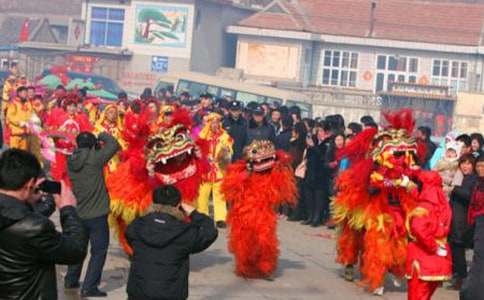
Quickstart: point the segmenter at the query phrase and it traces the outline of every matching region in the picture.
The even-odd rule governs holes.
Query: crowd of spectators
[[[56,107],[61,108],[81,125],[85,120],[88,127],[104,126],[98,134],[105,131],[116,137],[116,131],[108,132],[121,122],[126,111],[138,112],[144,107],[153,112],[154,120],[158,117],[164,106],[176,104],[191,111],[194,125],[193,132],[198,133],[204,126],[210,113],[219,113],[224,131],[232,138],[231,161],[242,159],[244,147],[256,140],[268,140],[273,142],[277,150],[288,152],[292,157],[292,164],[299,191],[299,200],[296,207],[278,207],[280,217],[312,227],[324,226],[334,230],[335,225],[331,217],[331,202],[336,193],[335,182],[338,174],[349,167],[349,161],[339,154],[353,138],[368,127],[379,128],[372,116],[363,116],[356,122],[348,122],[340,115],[309,118],[296,106],[287,107],[278,103],[261,103],[251,102],[247,104],[228,98],[215,98],[209,94],[203,94],[195,100],[186,92],[175,98],[170,90],[164,90],[156,98],[150,89],[146,89],[138,100],[129,102],[125,93],[119,94],[119,100],[110,106],[103,102],[89,101],[84,89],[78,91],[79,101],[74,103],[65,99],[65,90],[62,85],[47,95],[38,94],[35,88],[28,86],[18,86],[8,100],[3,100],[2,123],[9,134],[3,134],[3,138],[10,146],[32,152],[36,157],[40,157],[40,148],[36,139],[34,115],[42,126],[48,126],[48,116]],[[452,227],[449,239],[451,245],[454,270],[453,288],[460,289],[465,281],[466,291],[473,290],[469,286],[477,284],[483,280],[474,278],[482,273],[484,249],[482,238],[484,222],[483,175],[483,151],[484,139],[481,133],[463,134],[451,132],[437,145],[432,137],[431,129],[427,127],[418,127],[414,135],[420,148],[426,150],[418,162],[421,168],[438,171],[443,180],[443,188],[449,199],[453,212]],[[109,242],[107,227],[108,199],[103,203],[103,215],[92,214],[92,209],[79,207],[79,214],[85,227],[89,227],[90,222],[97,218],[103,228],[99,242],[99,255],[98,268],[102,269]],[[80,165],[71,159],[66,180],[71,180],[77,197],[87,190],[82,184],[82,176],[95,179],[89,172],[79,175]],[[104,166],[114,155],[118,146],[113,139],[114,149],[107,154],[97,156],[89,154],[94,145],[89,145],[84,154],[76,153],[80,160],[102,161],[99,165]],[[68,286],[78,286],[81,265],[69,267]],[[466,249],[473,247],[475,251],[474,261],[469,274],[465,256]],[[99,284],[100,275],[88,280],[93,289]],[[1,182],[0,190],[11,190],[7,182]],[[30,177],[19,183],[12,183],[17,188],[23,187]],[[114,105],[116,114],[112,118],[108,112]],[[91,172],[101,177],[101,168]],[[66,263],[79,263],[80,260],[65,260]],[[105,137],[108,146],[111,137]],[[82,244],[87,237],[82,236]],[[103,118],[106,114],[106,124]]]

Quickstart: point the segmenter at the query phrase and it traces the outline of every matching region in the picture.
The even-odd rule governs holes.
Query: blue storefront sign
[[[158,56],[154,56],[152,57],[151,70],[152,72],[165,73],[168,71],[168,57]]]

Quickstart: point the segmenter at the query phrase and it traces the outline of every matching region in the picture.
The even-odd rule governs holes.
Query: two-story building
[[[0,0],[0,66],[11,67],[12,63],[19,64],[21,72],[32,79],[54,65],[66,66],[70,71],[93,73],[106,76],[118,82],[124,90],[138,94],[146,87],[154,87],[158,78],[166,72],[191,71],[213,74],[221,67],[235,67],[236,37],[225,32],[227,26],[236,23],[252,14],[255,10],[249,7],[235,5],[225,0],[96,0],[52,1],[42,0],[25,3],[26,10],[23,14],[21,5],[10,5],[8,1]],[[32,16],[26,13],[33,10],[36,5],[39,13],[46,12],[46,14]],[[27,33],[21,41],[22,29]]]
[[[69,24],[76,18],[80,17],[81,11],[81,0],[74,0],[70,1],[58,0],[16,1],[4,0],[0,0],[0,70],[7,70],[16,65],[21,65],[21,72],[25,74],[30,72],[26,63],[26,58],[21,52],[18,44],[22,41],[40,41],[52,43],[67,44]]]
[[[197,71],[214,75],[218,68],[225,66],[233,67],[235,63],[236,38],[224,32],[226,26],[233,24],[252,14],[253,10],[242,7],[237,7],[226,1],[220,0],[172,0],[168,1],[138,0],[83,0],[82,7],[82,18],[85,22],[85,41],[84,46],[94,55],[104,55],[105,60],[124,61],[119,67],[113,67],[106,71],[111,78],[119,80],[120,85],[129,91],[138,92],[145,87],[153,87],[158,77],[164,73],[176,71]],[[129,54],[128,58],[122,59],[123,54]],[[115,51],[116,55],[108,53]]]
[[[227,31],[238,36],[236,68],[243,70],[246,80],[297,89],[312,96],[316,114],[342,113],[351,120],[366,113],[378,116],[381,103],[381,95],[391,91],[392,82],[449,87],[447,98],[453,98],[459,92],[481,92],[484,88],[484,5],[476,4],[391,0],[275,0],[262,11],[243,20],[236,25],[227,27]]]

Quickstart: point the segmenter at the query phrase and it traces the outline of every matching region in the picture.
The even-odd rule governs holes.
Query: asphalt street
[[[190,290],[190,299],[196,300],[229,299],[252,300],[285,299],[324,299],[339,300],[390,299],[401,300],[406,299],[405,284],[401,288],[394,287],[391,278],[387,280],[385,296],[381,297],[374,296],[366,292],[355,282],[346,282],[341,277],[341,267],[335,263],[335,248],[334,231],[321,228],[312,228],[295,223],[280,220],[279,227],[280,248],[281,252],[278,269],[272,281],[264,280],[245,280],[234,275],[233,257],[228,253],[226,245],[226,230],[221,230],[218,240],[207,251],[191,257]],[[119,247],[117,241],[113,238],[100,289],[108,291],[108,299],[127,299],[125,290],[129,267],[129,262],[127,258]],[[58,267],[59,286],[58,287],[60,299],[70,300],[79,299],[78,291],[64,291],[62,277],[65,272],[65,267]],[[441,288],[432,299],[439,300],[458,299],[458,293]]]

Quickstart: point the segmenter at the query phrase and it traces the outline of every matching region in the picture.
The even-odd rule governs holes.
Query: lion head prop
[[[171,122],[154,127],[150,120],[149,114],[145,112],[138,114],[131,112],[125,116],[125,130],[123,134],[128,143],[128,147],[122,154],[123,160],[113,174],[106,179],[111,199],[112,220],[115,219],[118,227],[122,233],[124,228],[135,218],[147,211],[152,202],[152,190],[161,185],[175,185],[180,191],[184,202],[194,202],[197,196],[202,177],[208,170],[208,164],[203,146],[194,142],[191,136],[191,118],[186,110],[175,107],[171,116]],[[120,234],[120,240],[126,251],[130,254],[130,250],[124,240],[124,235]]]

